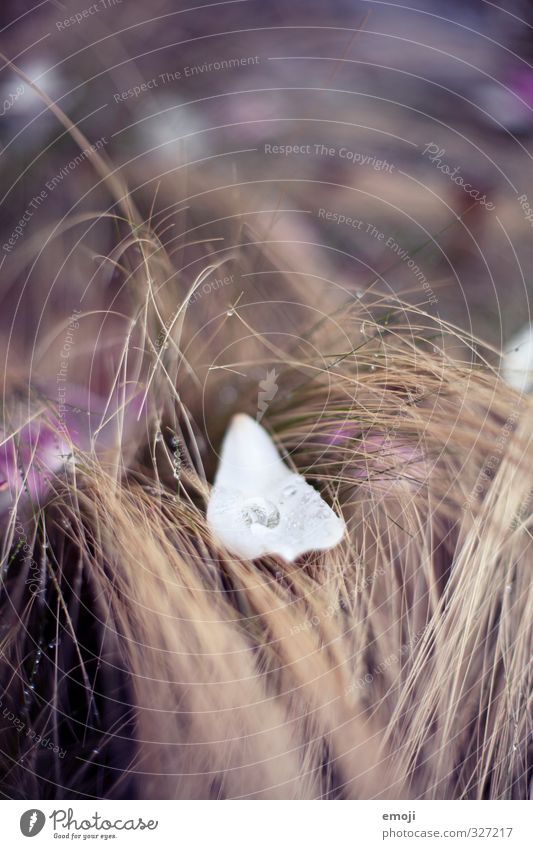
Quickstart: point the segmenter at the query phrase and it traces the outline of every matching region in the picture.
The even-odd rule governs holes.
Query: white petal
[[[273,442],[262,426],[246,415],[240,414],[233,418],[223,442],[219,466],[207,510],[207,520],[214,534],[222,544],[239,556],[252,559],[268,554],[278,555],[290,561],[310,550],[326,550],[340,543],[345,531],[345,523],[326,503],[315,489],[306,482],[303,476],[290,471],[281,459]]]
[[[264,428],[248,415],[240,414],[234,416],[223,440],[220,462],[214,485],[236,489],[253,494],[257,494],[276,485],[279,480],[283,480],[290,472],[282,461],[272,440]]]
[[[516,390],[530,393],[533,389],[533,328],[532,324],[526,324],[506,345],[506,352],[503,358],[502,367],[502,376],[507,383]]]

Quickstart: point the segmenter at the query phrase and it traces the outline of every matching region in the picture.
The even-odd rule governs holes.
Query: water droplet
[[[274,528],[279,524],[280,518],[280,514],[278,509],[274,503],[261,497],[246,500],[242,508],[242,517],[246,525],[249,527],[255,524],[270,528]]]
[[[506,585],[505,590],[508,594],[509,593],[512,591],[512,586],[513,585],[510,584]]]
[[[360,289],[356,289],[355,294],[355,295],[357,299],[361,299],[363,296],[363,290]]]
[[[157,442],[161,442],[163,438],[162,434],[161,432],[157,432],[155,436],[155,441]]]
[[[229,317],[233,316],[235,311],[233,309],[229,309],[228,311],[227,309],[226,315]]]

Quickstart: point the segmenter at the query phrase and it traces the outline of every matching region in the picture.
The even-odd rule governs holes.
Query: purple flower
[[[327,430],[313,436],[313,442],[333,448],[351,449],[350,454],[344,451],[342,458],[346,463],[345,470],[355,480],[386,481],[395,485],[404,482],[416,484],[428,475],[423,451],[419,446],[400,436],[378,432],[362,436],[360,429],[354,422],[344,420],[336,422],[328,423]]]
[[[49,489],[53,479],[64,465],[72,450],[67,441],[62,437],[43,419],[31,421],[24,425],[15,433],[7,437],[3,436],[0,451],[0,508],[2,512],[20,498],[40,502]]]
[[[80,387],[70,387],[68,403],[42,408],[35,416],[11,431],[0,429],[0,516],[4,514],[16,504],[41,504],[48,497],[56,479],[74,460],[76,451],[102,453],[119,447],[122,440],[130,435],[141,409],[143,392],[124,397],[118,392],[109,400],[99,397]],[[39,392],[40,401],[46,398],[47,392]],[[122,421],[122,426],[119,430],[119,417]]]

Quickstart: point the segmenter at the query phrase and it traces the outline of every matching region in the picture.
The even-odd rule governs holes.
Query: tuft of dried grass
[[[528,798],[531,765],[533,585],[531,579],[531,403],[502,384],[491,365],[494,353],[448,324],[380,292],[378,282],[370,280],[363,300],[283,265],[265,235],[218,222],[216,239],[188,229],[167,231],[167,210],[139,214],[116,174],[110,182],[116,240],[107,255],[92,256],[80,276],[102,290],[101,305],[84,311],[72,377],[104,399],[84,438],[71,438],[72,464],[54,471],[38,501],[27,488],[27,473],[42,474],[39,438],[23,456],[16,438],[31,420],[56,429],[59,414],[47,386],[54,363],[50,345],[65,330],[52,317],[30,367],[4,379],[2,446],[15,445],[21,485],[3,503],[0,602],[0,791],[9,797],[302,798]],[[262,419],[290,463],[315,484],[347,521],[348,535],[334,551],[307,555],[294,564],[271,558],[245,562],[219,546],[206,525],[205,508],[222,433],[235,410],[257,413],[257,375],[275,372],[277,390]],[[196,297],[205,282],[228,270],[240,284],[210,297]]]

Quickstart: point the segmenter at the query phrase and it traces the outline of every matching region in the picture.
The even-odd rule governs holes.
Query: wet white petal
[[[247,415],[239,414],[233,418],[223,441],[220,462],[207,510],[207,519],[213,533],[224,546],[241,557],[252,559],[268,554],[279,555],[290,561],[310,550],[326,550],[338,544],[344,535],[345,523],[326,503],[315,489],[306,482],[304,477],[290,471],[281,459],[271,438],[261,425]]]

